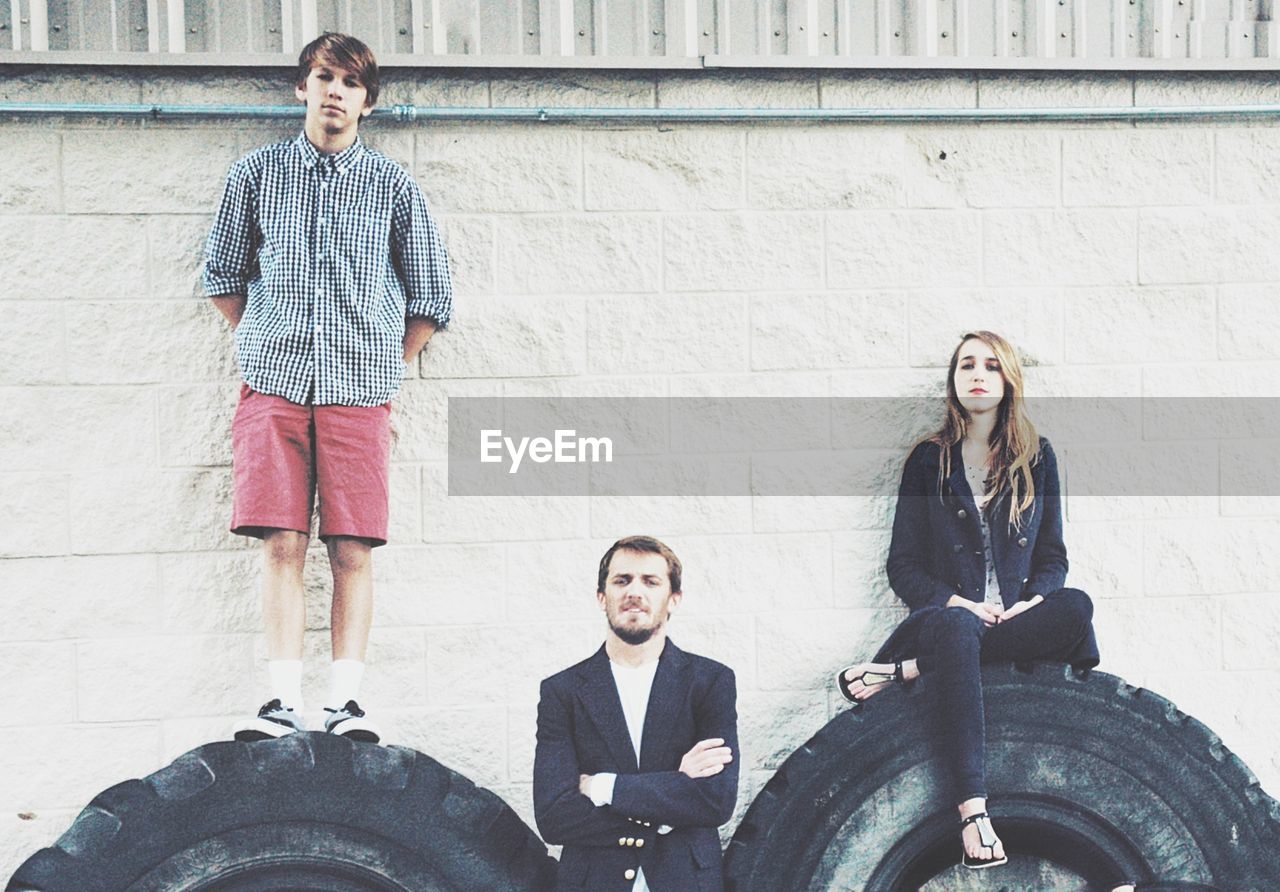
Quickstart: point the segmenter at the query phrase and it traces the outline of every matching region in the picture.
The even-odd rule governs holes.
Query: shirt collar
[[[353,143],[341,152],[331,155],[322,155],[307,138],[304,130],[293,142],[302,158],[305,167],[313,169],[322,158],[327,157],[339,174],[344,172],[356,162],[364,151],[362,141],[358,135]]]

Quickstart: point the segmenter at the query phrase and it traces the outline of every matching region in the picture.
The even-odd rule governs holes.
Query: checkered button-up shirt
[[[224,195],[206,246],[203,282],[207,296],[246,294],[247,304],[234,338],[243,381],[256,391],[280,396],[297,403],[364,406],[385,404],[397,393],[404,374],[403,343],[406,315],[430,318],[441,328],[449,322],[452,289],[445,247],[418,185],[401,166],[357,141],[337,155],[321,155],[302,133],[295,139],[258,149],[236,162],[229,171]]]

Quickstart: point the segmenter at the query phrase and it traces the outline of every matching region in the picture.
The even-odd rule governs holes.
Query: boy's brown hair
[[[313,67],[327,63],[342,67],[354,73],[367,92],[367,105],[371,107],[376,103],[379,91],[379,71],[375,56],[367,45],[355,37],[335,32],[325,32],[306,45],[301,51],[298,62],[297,85],[303,87]]]

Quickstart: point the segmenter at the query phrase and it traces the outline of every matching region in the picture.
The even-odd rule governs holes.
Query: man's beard
[[[637,628],[621,626],[610,622],[611,630],[622,640],[629,645],[640,645],[651,639],[654,634],[662,628],[663,623],[659,621],[647,628]]]

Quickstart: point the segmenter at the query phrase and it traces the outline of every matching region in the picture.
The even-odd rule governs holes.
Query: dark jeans
[[[1066,587],[1046,597],[1044,602],[1002,624],[987,628],[977,616],[965,608],[955,607],[940,610],[923,620],[917,639],[916,657],[920,673],[929,675],[936,700],[935,710],[943,743],[950,764],[958,803],[971,798],[987,796],[985,778],[985,726],[980,664],[1040,660],[1066,660],[1090,630],[1093,606],[1086,592]]]

